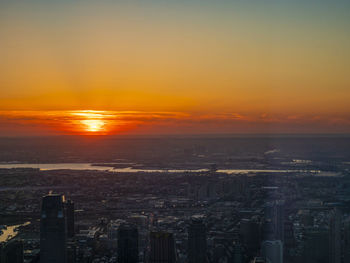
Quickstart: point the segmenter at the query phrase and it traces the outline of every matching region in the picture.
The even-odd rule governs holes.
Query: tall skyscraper
[[[259,250],[261,241],[260,232],[260,225],[256,220],[248,219],[242,219],[240,222],[239,234],[243,243],[247,250],[247,254],[250,256],[254,256],[258,250]]]
[[[75,231],[75,224],[74,207],[74,202],[70,200],[67,200],[65,203],[65,209],[67,228],[67,237],[70,238],[74,237]]]
[[[50,194],[42,198],[41,216],[40,225],[40,263],[66,263],[66,223],[64,201],[64,195]]]
[[[172,233],[162,232],[151,232],[150,235],[150,256],[149,263],[173,263],[177,262],[176,252],[175,247],[175,243],[174,238]]]
[[[188,231],[188,262],[191,263],[203,263],[207,262],[207,246],[206,227],[202,221],[201,219],[193,217],[189,226]]]
[[[267,222],[271,222],[272,232],[273,239],[278,240],[282,240],[280,241],[284,242],[284,205],[285,205],[283,200],[279,200],[269,203],[267,203],[265,207],[265,218]]]
[[[282,240],[280,241],[284,242],[284,212],[285,204],[283,200],[277,200],[275,204],[275,238],[278,240]]]
[[[281,241],[280,240],[276,240],[270,241],[271,240],[267,240],[263,242],[261,246],[261,252],[263,257],[267,259],[272,263],[283,263],[283,245]]]
[[[349,217],[344,223],[344,234],[343,245],[344,257],[343,262],[346,263],[350,263],[350,222]]]
[[[137,263],[139,260],[138,239],[138,230],[136,226],[127,224],[122,224],[118,229],[117,235],[118,245],[118,263]]]
[[[329,238],[329,263],[340,263],[341,261],[341,215],[340,211],[336,208],[335,209],[331,211],[330,219]]]

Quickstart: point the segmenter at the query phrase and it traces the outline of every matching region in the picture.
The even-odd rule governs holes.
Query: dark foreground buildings
[[[117,235],[118,239],[118,263],[135,263],[139,262],[138,255],[139,255],[138,242],[138,230],[136,226],[129,224],[122,224],[118,229]]]
[[[177,262],[177,258],[176,254],[174,237],[172,233],[164,232],[151,232],[150,235],[150,254],[149,263],[173,263]]]
[[[189,226],[188,231],[188,262],[191,263],[206,263],[207,261],[207,245],[206,228],[204,224],[200,218],[193,217]]]
[[[40,263],[64,263],[68,262],[67,257],[67,239],[74,237],[74,205],[72,201],[66,201],[64,195],[54,194],[50,194],[42,198],[40,229]]]
[[[64,196],[60,195],[54,195],[50,194],[52,195],[45,196],[42,201],[41,215],[40,228],[40,263],[66,263],[66,259],[67,255],[66,250],[66,244],[67,232],[64,202]]]
[[[284,216],[285,204],[281,201],[269,202],[258,211],[258,216],[249,211],[243,210],[242,215],[227,216],[226,231],[220,231],[218,221],[204,215],[198,216],[192,216],[188,225],[183,219],[180,231],[173,229],[171,224],[149,228],[140,222],[147,221],[145,216],[139,217],[137,222],[134,217],[125,217],[112,229],[107,230],[107,220],[99,221],[98,226],[94,226],[88,229],[78,226],[79,234],[75,235],[74,224],[74,204],[70,201],[66,201],[63,195],[50,194],[42,198],[40,226],[40,261],[24,261],[23,252],[23,242],[19,239],[13,239],[0,244],[0,263],[21,263],[25,262],[56,263],[89,263],[94,262],[143,263],[252,263],[256,262],[283,263],[350,263],[350,218],[347,211],[336,208],[308,211],[300,211],[295,219]],[[294,245],[294,233],[300,233],[299,248]],[[287,251],[291,246],[293,254],[286,258]],[[298,222],[293,230],[292,220]],[[312,213],[317,216],[317,220],[310,217]],[[38,255],[38,243],[36,243],[36,255]],[[111,235],[106,235],[106,231],[112,231]],[[156,231],[152,229],[162,229],[162,231]]]

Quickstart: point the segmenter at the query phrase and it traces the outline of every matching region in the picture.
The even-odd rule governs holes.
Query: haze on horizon
[[[157,134],[222,133],[350,133],[350,30],[350,2],[341,0],[333,1],[279,1],[275,0],[259,1],[134,1],[38,1],[4,1],[0,2],[0,135],[93,134]]]

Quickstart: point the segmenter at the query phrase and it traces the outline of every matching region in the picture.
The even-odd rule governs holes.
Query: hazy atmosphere
[[[102,120],[98,133],[108,134],[131,133],[143,134],[174,133],[321,133],[346,133],[350,131],[349,93],[350,47],[349,19],[350,3],[345,1],[226,1],[133,1],[1,1],[0,6],[0,90],[0,135],[71,134],[90,133],[85,121]],[[104,111],[99,114],[78,117],[70,111],[83,111],[87,110]],[[78,128],[77,119],[83,122]]]

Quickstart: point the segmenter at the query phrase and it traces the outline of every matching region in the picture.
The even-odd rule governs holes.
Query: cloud
[[[0,135],[34,134],[110,134],[133,133],[210,133],[259,133],[284,132],[288,133],[319,132],[350,132],[350,120],[349,116],[327,116],[285,115],[281,114],[277,115],[273,115],[265,113],[254,114],[230,113],[220,113],[204,114],[183,112],[157,111],[110,111],[88,110],[73,110],[68,111],[0,111]]]

